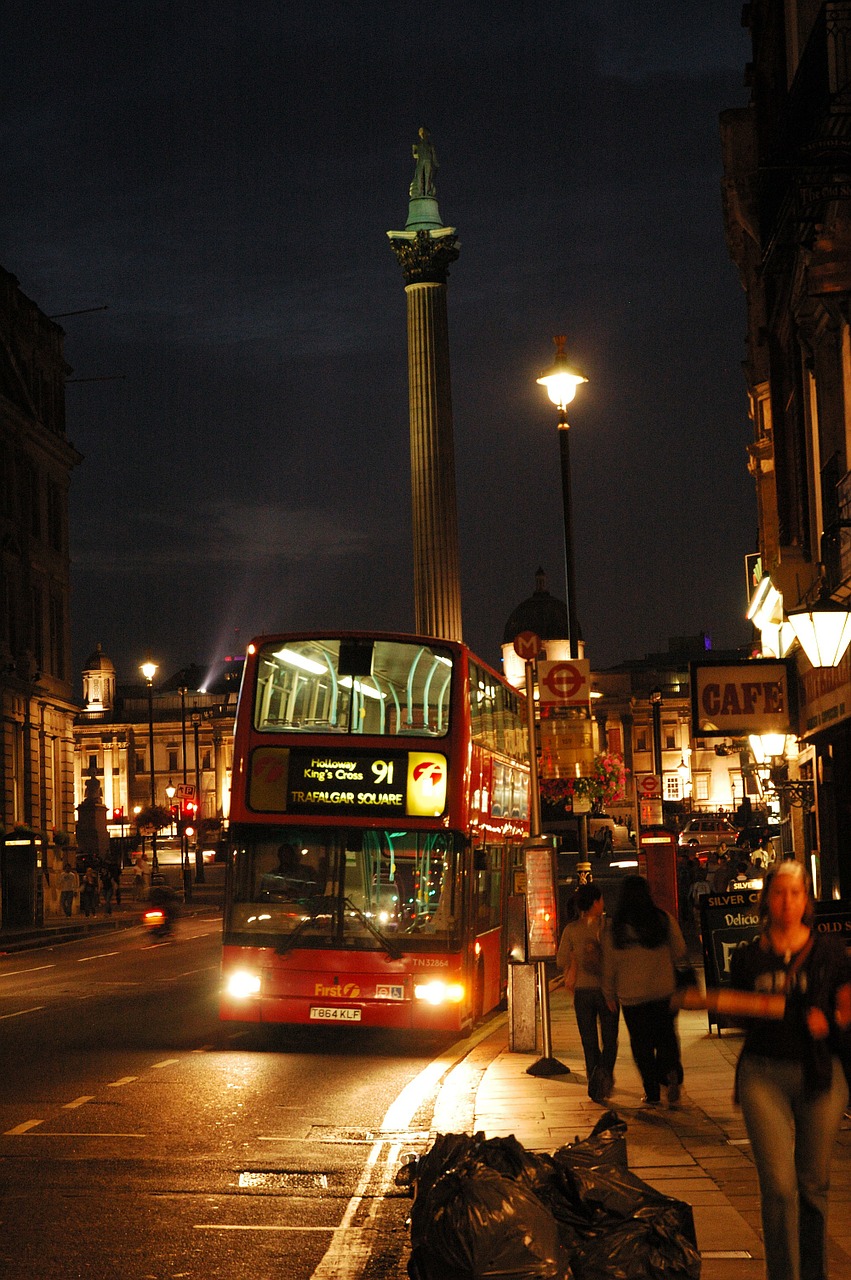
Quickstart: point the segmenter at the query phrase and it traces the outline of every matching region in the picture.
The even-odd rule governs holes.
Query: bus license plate
[[[310,1020],[350,1021],[357,1022],[361,1021],[361,1008],[310,1007]]]

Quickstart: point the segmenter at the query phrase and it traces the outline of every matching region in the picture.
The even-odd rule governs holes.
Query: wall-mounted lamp
[[[851,642],[851,614],[845,607],[833,600],[825,590],[813,605],[802,605],[787,614],[788,621],[811,664],[815,668],[837,667]]]

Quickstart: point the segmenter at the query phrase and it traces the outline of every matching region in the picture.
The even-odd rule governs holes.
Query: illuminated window
[[[679,775],[675,773],[663,775],[663,796],[665,800],[674,801],[679,801],[682,797],[682,787]]]
[[[710,774],[707,772],[695,772],[693,775],[694,799],[698,801],[704,801],[709,800],[710,780]]]

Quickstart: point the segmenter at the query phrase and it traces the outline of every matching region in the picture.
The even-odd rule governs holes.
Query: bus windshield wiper
[[[316,906],[309,916],[305,917],[275,948],[276,954],[283,955],[292,949],[298,939],[309,927],[314,926],[323,908],[331,899],[323,896],[315,900]]]
[[[349,897],[344,897],[344,906],[348,907],[360,920],[366,928],[387,952],[391,958],[397,960],[401,958],[402,951],[376,927],[365,913],[359,909]]]

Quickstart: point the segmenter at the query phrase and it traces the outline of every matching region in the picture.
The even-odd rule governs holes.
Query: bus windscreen
[[[394,943],[412,949],[454,944],[459,937],[461,906],[456,881],[457,838],[450,832],[286,827],[247,828],[235,841],[229,931],[259,945],[273,945],[284,950],[297,940],[299,947],[327,947],[331,945],[360,950],[393,949]]]
[[[450,651],[435,644],[341,637],[324,639],[302,638],[266,645],[258,655],[253,724],[258,732],[345,733],[396,737],[403,735],[442,737],[449,732],[449,712],[453,664]]]

